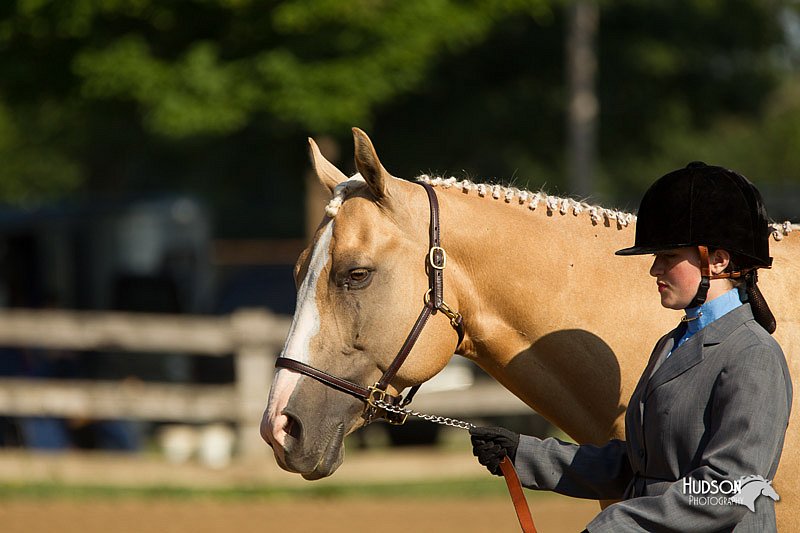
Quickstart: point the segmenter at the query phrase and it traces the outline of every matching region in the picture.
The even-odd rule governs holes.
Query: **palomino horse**
[[[570,200],[511,188],[420,177],[434,186],[440,206],[442,247],[447,251],[443,298],[463,319],[463,341],[445,313],[433,313],[388,390],[393,393],[424,382],[442,370],[454,352],[475,362],[513,393],[580,443],[602,443],[611,438],[624,438],[623,411],[656,340],[678,322],[678,313],[660,307],[656,285],[649,275],[650,257],[616,257],[613,252],[634,242],[634,216]],[[429,285],[428,273],[430,208],[423,186],[393,177],[383,168],[367,135],[354,128],[357,174],[350,179],[324,158],[311,139],[311,157],[319,179],[333,195],[311,246],[302,253],[296,265],[297,308],[282,355],[361,385],[376,383],[393,359],[415,321]],[[344,459],[343,437],[364,424],[364,402],[283,367],[276,373],[261,428],[262,437],[272,446],[279,466],[311,480],[332,474]],[[800,260],[800,233],[787,224],[776,228],[771,248],[775,268],[762,271],[760,286],[778,321],[776,337],[785,351],[794,377],[800,376]],[[798,409],[793,410],[775,487],[783,498],[777,508],[780,526],[800,522]]]

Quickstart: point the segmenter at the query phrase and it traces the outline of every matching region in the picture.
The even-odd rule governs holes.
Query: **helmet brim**
[[[615,252],[615,255],[623,256],[644,255],[653,254],[669,250],[691,246],[694,246],[691,244],[670,244],[672,245],[648,246],[634,246],[622,249]]]
[[[662,246],[633,246],[616,251],[614,255],[623,256],[646,255],[655,254],[670,250],[687,247],[695,247],[699,245],[690,243],[688,244],[678,244]],[[762,258],[757,258],[746,254],[738,253],[738,260],[737,265],[742,266],[747,266],[751,268],[772,268],[773,257],[768,257],[766,261]],[[718,246],[712,246],[714,249]]]

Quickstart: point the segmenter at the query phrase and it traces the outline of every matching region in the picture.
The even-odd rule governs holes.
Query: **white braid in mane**
[[[772,231],[771,236],[777,241],[783,240],[784,236],[788,236],[792,231],[800,231],[800,224],[793,224],[789,221],[785,221],[782,223],[775,223],[771,224]]]
[[[630,213],[609,209],[568,198],[552,196],[540,191],[535,193],[514,187],[507,187],[496,184],[477,184],[468,180],[458,180],[454,177],[445,178],[422,175],[415,179],[433,186],[440,186],[446,189],[454,187],[467,194],[474,190],[481,198],[489,195],[496,200],[502,199],[509,204],[516,198],[519,204],[526,204],[530,210],[534,210],[543,202],[549,212],[557,211],[563,216],[571,211],[575,217],[586,210],[589,214],[593,223],[598,224],[604,221],[615,221],[619,227],[625,227],[636,220],[636,216]],[[332,197],[325,209],[326,214],[332,218],[336,216],[340,207],[350,191],[365,187],[366,183],[359,173],[335,186]],[[800,225],[787,222],[771,224],[773,240],[779,241],[793,231],[800,231]]]
[[[615,221],[619,227],[625,227],[636,220],[636,216],[630,213],[609,209],[568,198],[563,198],[549,195],[541,191],[534,193],[514,187],[506,187],[501,185],[477,184],[467,180],[460,181],[453,177],[445,178],[422,175],[415,179],[433,186],[440,186],[446,189],[454,187],[467,194],[474,191],[481,197],[489,195],[496,200],[503,199],[506,203],[510,203],[516,198],[519,204],[526,204],[530,210],[536,210],[540,203],[544,203],[549,213],[557,211],[562,215],[566,215],[570,211],[576,216],[585,211],[589,214],[593,223],[598,224],[604,221]]]

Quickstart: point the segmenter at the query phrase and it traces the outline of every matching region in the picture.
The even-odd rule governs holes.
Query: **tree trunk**
[[[595,192],[593,184],[596,147],[596,129],[599,106],[595,90],[595,77],[597,69],[596,47],[595,43],[599,22],[599,8],[594,0],[577,0],[569,7],[568,20],[567,47],[568,123],[568,143],[567,147],[568,183],[570,192],[576,195],[587,196]]]

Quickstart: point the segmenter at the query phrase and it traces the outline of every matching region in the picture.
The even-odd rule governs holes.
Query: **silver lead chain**
[[[451,418],[421,413],[410,409],[391,405],[380,399],[375,399],[374,403],[377,407],[396,414],[413,416],[437,424],[468,430],[477,426],[469,422]]]

